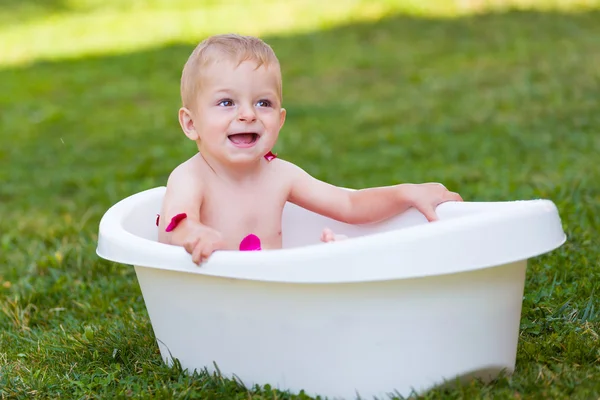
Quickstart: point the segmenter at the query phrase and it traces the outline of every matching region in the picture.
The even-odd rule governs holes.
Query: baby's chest
[[[228,231],[255,232],[267,229],[271,230],[279,228],[281,221],[281,214],[286,200],[282,193],[272,188],[272,193],[259,190],[248,192],[239,192],[214,190],[206,194],[201,209],[201,219],[206,224],[224,232]]]

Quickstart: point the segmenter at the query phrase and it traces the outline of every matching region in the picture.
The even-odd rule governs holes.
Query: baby
[[[250,237],[260,241],[260,250],[282,248],[281,224],[283,208],[288,201],[304,208],[336,220],[351,224],[373,223],[392,217],[414,206],[430,221],[436,220],[435,207],[444,201],[462,201],[461,197],[438,183],[416,184],[403,184],[350,191],[316,179],[297,166],[278,157],[271,152],[286,118],[286,111],[282,106],[282,79],[279,62],[271,48],[259,38],[230,34],[213,36],[200,43],[192,53],[184,67],[181,79],[182,106],[179,111],[179,122],[185,135],[197,144],[198,153],[175,168],[169,176],[158,224],[160,242],[184,247],[191,254],[193,262],[200,264],[216,250],[239,250],[241,242]],[[336,240],[336,235],[325,227],[320,240],[327,242]]]

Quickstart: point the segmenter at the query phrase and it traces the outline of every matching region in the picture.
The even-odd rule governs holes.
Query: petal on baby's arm
[[[164,242],[170,242],[170,236],[168,232],[173,231],[178,223],[182,220],[181,216],[185,215],[188,220],[200,222],[200,210],[202,199],[202,179],[189,164],[184,163],[176,168],[169,177],[161,209],[159,221],[159,241]]]

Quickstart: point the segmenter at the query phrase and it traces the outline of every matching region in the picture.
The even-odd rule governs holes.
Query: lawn
[[[122,398],[131,397],[233,399],[306,399],[310,397],[275,391],[268,386],[244,389],[233,381],[201,372],[193,375],[163,365],[133,269],[101,260],[95,254],[99,219],[109,206],[130,194],[164,184],[171,169],[196,151],[177,126],[180,70],[195,44],[207,34],[230,30],[261,35],[276,51],[282,64],[287,121],[275,151],[329,183],[355,188],[404,182],[440,181],[469,201],[501,201],[542,198],[556,202],[569,241],[557,251],[533,259],[528,269],[515,374],[487,384],[476,382],[433,391],[422,398],[556,398],[589,399],[600,397],[600,241],[600,6],[598,2],[561,3],[555,7],[539,5],[519,10],[451,7],[444,1],[412,2],[342,0],[324,1],[270,2],[260,9],[257,2],[177,1],[108,1],[30,1],[0,0],[0,273],[0,398]]]

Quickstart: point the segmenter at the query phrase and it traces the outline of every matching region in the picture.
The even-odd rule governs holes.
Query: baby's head
[[[233,163],[242,164],[258,160],[274,146],[285,119],[286,110],[282,108],[282,95],[281,72],[279,62],[271,47],[258,38],[233,34],[212,36],[200,43],[192,53],[184,67],[181,80],[181,90],[182,106],[179,112],[179,121],[187,137],[197,143],[199,150],[205,157],[225,163]]]
[[[277,77],[277,91],[280,103],[282,99],[282,81],[279,61],[271,47],[263,41],[257,37],[234,34],[221,34],[207,38],[197,45],[184,66],[181,78],[181,98],[183,107],[190,108],[194,106],[198,95],[202,88],[202,83],[212,78],[206,72],[207,67],[214,63],[226,61],[239,65],[244,61],[252,61],[256,63],[256,67],[267,66]]]

